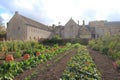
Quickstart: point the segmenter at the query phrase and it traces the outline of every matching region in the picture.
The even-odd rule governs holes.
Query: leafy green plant
[[[69,47],[73,44],[70,43],[66,43],[66,46]]]
[[[17,50],[15,54],[14,55],[15,58],[19,58],[22,57],[22,52],[21,54],[20,50]]]
[[[60,79],[61,80],[103,80],[101,78],[101,74],[100,73],[97,69],[93,61],[92,60],[92,59],[89,54],[89,53],[85,47],[84,46],[80,46],[79,49],[78,54],[73,57],[72,58],[68,64],[67,63],[67,68],[66,69],[63,73]]]
[[[22,72],[23,72],[23,70],[31,69],[33,67],[37,66],[39,64],[51,59],[58,54],[59,54],[67,50],[69,50],[73,47],[72,46],[70,47],[66,47],[66,46],[63,48],[62,48],[58,46],[55,47],[57,47],[56,50],[55,50],[51,52],[46,53],[44,52],[39,56],[37,57],[33,55],[28,59],[27,60],[23,60],[19,62],[15,62],[5,63],[1,65],[0,66],[0,80],[13,80],[15,76]],[[32,50],[32,52],[30,49],[30,52],[28,48],[28,52],[32,54],[34,54],[32,53],[36,50]]]
[[[107,55],[111,57],[115,60],[120,59],[120,52],[119,54],[120,46],[120,36],[119,35],[115,36],[111,36],[113,37],[107,36],[100,39],[91,40],[89,41],[89,45],[88,46],[94,50],[100,51],[102,53]]]
[[[81,45],[78,43],[74,44],[75,49],[76,48],[79,48]]]

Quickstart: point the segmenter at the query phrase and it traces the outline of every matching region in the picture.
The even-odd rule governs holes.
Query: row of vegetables
[[[42,52],[38,52],[38,49],[36,50],[37,49],[33,50],[35,49],[26,52],[28,53],[26,55],[24,52],[23,56],[23,60],[18,62],[14,61],[15,60],[10,60],[6,62],[3,63],[5,64],[1,64],[0,67],[0,80],[13,80],[15,76],[19,75],[21,73],[25,70],[27,69],[31,69],[33,67],[37,66],[39,64],[51,59],[55,56],[58,55],[58,54],[68,50],[75,46],[76,45],[73,45],[69,43],[68,42],[65,46],[61,46],[55,45],[53,47],[49,47],[44,50],[39,50],[40,51]],[[29,52],[31,53],[29,54],[28,52]]]
[[[11,54],[13,54],[14,58],[19,58],[25,54],[23,53],[27,53],[28,52],[30,54],[35,54],[36,51],[41,51],[39,52],[44,51],[47,49],[51,49],[50,48],[49,46],[45,46],[45,45],[38,43],[40,42],[30,41],[19,41],[16,40],[12,41],[6,41],[0,42],[0,55],[3,55],[1,56],[0,57],[0,59],[4,59],[6,55]]]
[[[72,57],[70,61],[67,65],[66,70],[65,69],[60,79],[61,80],[103,80],[101,78],[101,74],[100,73],[97,69],[91,57],[90,56],[88,51],[85,46],[80,46],[79,49],[78,54],[73,57]]]
[[[31,41],[23,41],[15,40],[13,41],[0,41],[0,52],[9,51],[7,52],[12,51],[23,50],[35,47],[37,48],[41,48],[41,45],[39,45],[39,42]]]
[[[94,50],[98,51],[108,56],[113,59],[113,65],[115,65],[115,67],[120,67],[120,36],[118,35],[114,36],[110,37],[112,36],[106,36],[102,38],[98,39],[96,39],[89,41],[89,45],[88,46]]]

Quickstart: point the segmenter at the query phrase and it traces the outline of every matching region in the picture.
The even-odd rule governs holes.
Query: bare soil
[[[28,80],[59,80],[59,79],[63,72],[66,68],[67,63],[68,63],[72,56],[73,56],[77,53],[77,49],[72,49],[69,51],[67,51],[56,56],[52,59],[44,63],[40,64],[36,67],[29,70],[25,70],[25,71],[14,78],[14,80],[25,80],[25,77]],[[111,59],[107,56],[99,53],[99,52],[91,50],[92,49],[88,49],[90,54],[98,69],[102,75],[102,80],[120,80],[120,74],[116,68],[115,69],[112,63],[112,59]]]
[[[68,63],[72,56],[73,56],[77,53],[77,49],[73,49],[69,51],[67,51],[58,55],[51,60],[50,60],[45,63],[43,63],[34,68],[33,68],[29,70],[27,70],[22,73],[14,78],[14,80],[24,80],[25,78],[29,78],[30,76],[30,79],[28,80],[32,79],[30,80],[59,80],[59,79],[62,74],[62,73],[66,68],[67,63]]]
[[[99,71],[101,72],[102,76],[102,80],[120,80],[120,74],[116,68],[115,69],[112,63],[112,59],[111,59],[107,56],[100,53],[96,51],[94,51],[90,49],[88,49],[90,54],[93,59],[93,60],[95,63]]]

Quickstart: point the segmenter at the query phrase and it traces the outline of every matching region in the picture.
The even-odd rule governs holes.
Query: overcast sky
[[[47,25],[51,25],[54,24],[58,25],[58,21],[59,23],[60,21],[63,26],[71,17],[77,22],[79,19],[80,24],[82,24],[82,20],[85,20],[86,24],[90,21],[99,20],[117,21],[120,21],[120,0],[1,0],[0,3],[0,15],[4,20],[5,23],[9,21],[14,14],[16,10],[17,11],[22,15],[28,17],[37,21],[43,23]]]

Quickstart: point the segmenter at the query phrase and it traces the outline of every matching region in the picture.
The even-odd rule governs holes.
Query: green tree
[[[0,34],[6,34],[6,30],[3,22],[4,20],[0,15]]]
[[[0,27],[3,26],[3,19],[0,15]]]

